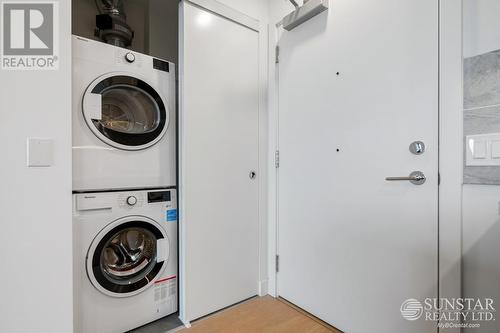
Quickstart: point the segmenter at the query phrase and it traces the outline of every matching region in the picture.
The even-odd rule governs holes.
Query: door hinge
[[[276,271],[278,274],[279,270],[279,255],[276,255],[275,262]]]
[[[277,44],[275,51],[275,63],[278,64],[280,59],[280,48]]]
[[[441,177],[439,171],[438,174],[438,187],[441,183]]]
[[[280,166],[280,153],[278,149],[276,152],[275,150],[275,168],[279,168]]]

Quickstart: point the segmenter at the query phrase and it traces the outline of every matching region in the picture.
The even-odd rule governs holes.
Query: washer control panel
[[[161,210],[163,209],[170,210],[169,217],[173,218],[174,210],[176,215],[177,199],[175,189],[161,189],[159,190],[126,191],[120,192],[107,192],[83,193],[75,195],[75,209],[79,211],[101,211],[109,213],[113,212],[115,208],[123,209],[130,211],[146,207],[156,207]]]

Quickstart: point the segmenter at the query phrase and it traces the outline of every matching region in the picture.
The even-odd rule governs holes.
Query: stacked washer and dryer
[[[175,66],[171,63],[115,46],[75,36],[73,42],[73,194],[75,315],[75,332],[80,333],[121,333],[154,321],[177,311],[177,233],[175,79]]]

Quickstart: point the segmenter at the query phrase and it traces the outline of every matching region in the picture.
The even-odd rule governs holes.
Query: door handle
[[[386,181],[410,181],[412,184],[417,185],[421,185],[425,183],[426,182],[426,178],[423,172],[419,171],[413,171],[409,176],[405,177],[386,177]]]

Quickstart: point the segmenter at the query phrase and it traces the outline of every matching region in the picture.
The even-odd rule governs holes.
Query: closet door
[[[181,179],[180,183],[181,203],[181,271],[183,275],[182,318],[188,322],[256,295],[258,291],[259,245],[258,202],[259,197],[258,142],[259,129],[258,124],[259,99],[258,86],[258,32],[246,26],[186,1],[181,6],[181,61],[180,84],[181,88],[180,125]]]

